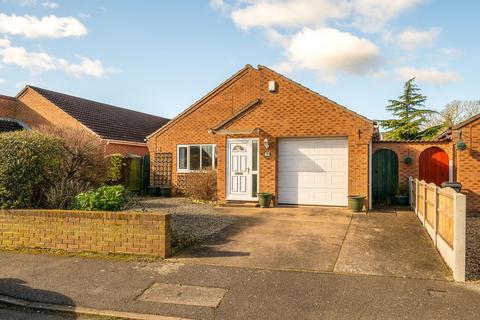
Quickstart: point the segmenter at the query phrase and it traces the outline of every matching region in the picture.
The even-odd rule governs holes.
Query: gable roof
[[[451,128],[455,130],[458,129],[459,129],[479,119],[480,119],[480,113],[478,114],[473,116],[468,119],[453,126]]]
[[[252,109],[256,107],[260,104],[261,100],[260,99],[256,99],[252,101],[251,101],[237,112],[217,125],[210,129],[214,132],[217,131],[223,128],[229,124],[233,122]]]
[[[436,138],[438,139],[447,140],[451,140],[452,138],[452,130],[456,130],[460,129],[465,126],[472,123],[473,122],[480,119],[480,113],[478,114],[473,116],[465,120],[446,129],[439,134],[438,134]]]
[[[27,86],[17,97],[21,96],[25,90],[29,88],[35,91],[98,135],[104,139],[138,142],[144,143],[146,136],[168,123],[169,119],[114,106],[53,91],[33,86]]]
[[[200,107],[202,103],[208,100],[212,97],[223,88],[237,79],[247,71],[250,70],[255,70],[251,65],[247,64],[247,65],[238,71],[233,75],[208,93],[204,96],[195,102],[189,107],[172,119],[169,123],[148,135],[147,138],[148,139],[153,136],[166,130],[172,126],[184,117],[194,111],[199,107]]]
[[[258,70],[264,69],[269,71],[273,73],[287,81],[301,88],[302,89],[307,91],[327,102],[328,102],[346,111],[356,117],[373,125],[374,123],[375,122],[371,120],[366,117],[361,115],[334,101],[326,97],[295,81],[263,65],[258,65]]]
[[[0,118],[0,133],[4,132],[19,131],[24,129],[24,127],[17,121],[12,119],[8,119]]]

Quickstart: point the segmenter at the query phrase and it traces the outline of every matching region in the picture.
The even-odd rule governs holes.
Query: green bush
[[[79,210],[98,211],[118,211],[122,209],[125,205],[127,201],[127,195],[125,187],[121,185],[115,185],[113,186],[104,186],[87,192],[81,193],[76,196],[75,209]]]
[[[46,198],[45,193],[58,179],[61,172],[60,168],[64,157],[62,151],[62,141],[58,138],[51,135],[32,131],[17,131],[17,132],[0,133],[0,208],[6,209],[13,208],[40,208],[45,206]]]
[[[110,159],[107,171],[106,183],[110,185],[120,184],[122,181],[122,174],[123,170],[126,165],[125,163],[124,156],[120,154],[114,154],[109,157]]]

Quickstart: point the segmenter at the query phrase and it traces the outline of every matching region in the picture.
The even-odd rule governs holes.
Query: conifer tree
[[[438,131],[438,128],[432,127],[422,130],[422,126],[426,123],[428,116],[436,111],[425,109],[425,102],[427,97],[421,94],[421,89],[414,83],[415,77],[405,82],[403,94],[396,100],[389,100],[389,105],[385,108],[395,116],[395,119],[380,121],[381,126],[387,131],[384,137],[388,140],[413,140],[430,138],[434,133]]]

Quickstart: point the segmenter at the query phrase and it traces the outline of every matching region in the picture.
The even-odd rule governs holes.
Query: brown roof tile
[[[144,142],[145,137],[153,132],[168,123],[169,119],[106,104],[40,88],[32,86],[28,86],[37,92],[51,102],[100,136],[105,139],[130,141],[137,142]]]

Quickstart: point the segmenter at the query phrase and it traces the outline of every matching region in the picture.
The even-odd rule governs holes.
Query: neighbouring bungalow
[[[368,206],[390,203],[392,197],[407,188],[408,176],[416,177],[439,185],[445,181],[458,181],[463,184],[470,215],[476,214],[480,206],[480,180],[474,177],[475,168],[480,168],[478,161],[480,152],[480,126],[475,129],[475,125],[480,123],[480,116],[452,128],[449,132],[463,131],[461,138],[467,143],[467,150],[460,151],[455,147],[459,139],[446,134],[431,141],[380,141],[377,127],[374,122],[348,109],[264,66],[254,67],[247,65],[228,79],[147,138],[151,155],[151,180],[154,185],[171,184],[175,191],[182,193],[191,174],[200,170],[214,169],[217,173],[217,196],[221,202],[256,201],[258,192],[271,192],[277,204],[346,206],[348,194],[366,196]]]
[[[82,128],[97,136],[106,143],[106,154],[112,154],[119,153],[125,155],[134,155],[143,156],[149,153],[145,137],[167,123],[169,119],[118,107],[57,92],[27,85],[16,97],[0,96],[0,132],[36,128],[44,126],[69,127]]]

